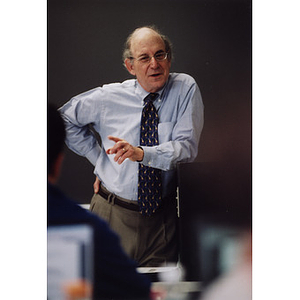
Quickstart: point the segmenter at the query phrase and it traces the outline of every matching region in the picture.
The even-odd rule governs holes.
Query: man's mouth
[[[158,77],[162,75],[162,73],[157,73],[150,75],[150,77],[154,77],[154,78]]]

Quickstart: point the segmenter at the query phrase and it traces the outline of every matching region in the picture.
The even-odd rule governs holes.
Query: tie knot
[[[158,96],[160,94],[156,93],[151,93],[147,95],[144,100],[145,103],[152,102],[154,102]]]

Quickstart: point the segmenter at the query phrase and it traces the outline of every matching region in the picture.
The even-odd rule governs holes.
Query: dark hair
[[[171,62],[172,58],[172,44],[168,37],[164,35],[153,25],[149,26],[145,26],[137,28],[128,36],[124,45],[123,56],[123,62],[128,58],[132,57],[131,48],[131,41],[134,34],[139,30],[143,28],[147,28],[152,30],[156,32],[162,39],[165,45],[165,50],[168,54],[169,53],[168,57]]]
[[[64,122],[60,114],[55,106],[51,104],[48,104],[47,109],[47,175],[52,174],[53,170],[54,164],[59,155],[59,154],[63,152],[64,144],[65,139],[66,135]]]

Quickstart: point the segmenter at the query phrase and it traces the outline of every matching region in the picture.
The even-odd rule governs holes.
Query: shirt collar
[[[141,98],[143,102],[143,100],[149,93],[150,92],[145,91],[139,83],[137,79],[135,79],[136,81],[136,92]],[[169,79],[168,79],[163,88],[157,92],[155,92],[159,94],[159,97],[156,99],[158,100],[162,99],[162,96],[165,89],[168,84]]]

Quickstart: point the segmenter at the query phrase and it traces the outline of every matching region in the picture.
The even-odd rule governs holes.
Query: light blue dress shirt
[[[143,162],[133,162],[127,159],[120,165],[114,161],[114,155],[107,155],[106,150],[115,144],[106,137],[110,135],[126,140],[134,146],[139,146],[141,113],[144,104],[143,100],[148,94],[140,85],[136,79],[127,80],[122,83],[111,83],[91,90],[74,97],[59,109],[65,122],[67,134],[66,143],[71,150],[78,154],[87,158],[95,167],[94,172],[108,190],[121,197],[131,200],[137,200],[138,186],[138,167],[139,163],[163,170],[162,174],[163,186],[163,197],[176,194],[176,166],[178,162],[191,162],[196,158],[200,136],[204,121],[204,108],[199,87],[191,76],[180,73],[171,73],[167,82],[163,89],[158,92],[159,96],[154,103],[159,115],[158,133],[159,137],[159,145],[150,147],[143,146],[144,152]],[[89,127],[91,123],[100,136],[102,144],[101,148]]]

